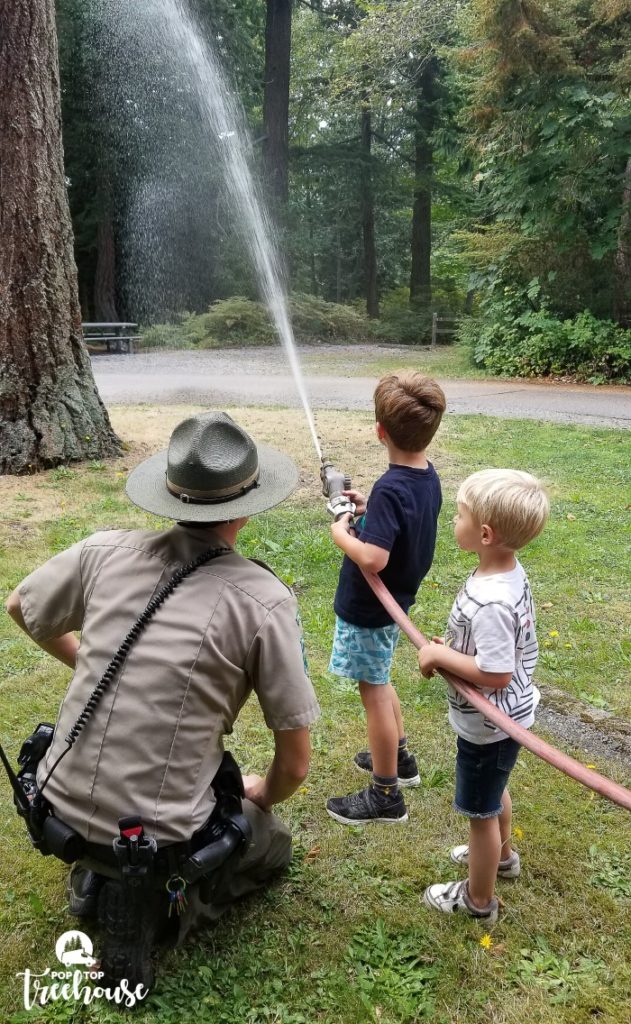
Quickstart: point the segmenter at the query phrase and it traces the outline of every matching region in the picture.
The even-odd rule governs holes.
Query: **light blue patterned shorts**
[[[396,624],[374,628],[363,627],[350,624],[336,616],[335,630],[332,651],[328,671],[333,674],[356,680],[379,685],[389,683],[392,660],[400,630]]]

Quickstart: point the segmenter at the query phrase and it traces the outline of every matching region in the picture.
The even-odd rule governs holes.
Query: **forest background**
[[[202,33],[218,49],[241,97],[251,129],[254,157],[275,219],[297,331],[304,339],[376,340],[415,344],[427,340],[433,311],[461,317],[458,335],[476,362],[492,372],[517,375],[568,374],[596,382],[631,379],[631,3],[627,0],[298,0],[186,0]],[[135,30],[112,31],[112,10],[122,0],[57,0],[66,170],[75,238],[83,319],[159,324],[145,335],[147,343],[202,345],[271,341],[272,331],[258,297],[250,260],[225,194],[215,140],[207,136],[191,84],[142,38],[142,19]]]

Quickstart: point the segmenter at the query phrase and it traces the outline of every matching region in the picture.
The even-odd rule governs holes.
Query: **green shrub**
[[[631,379],[631,332],[607,320],[600,320],[587,310],[570,319],[560,320],[545,306],[534,310],[531,300],[536,291],[532,286],[527,294],[506,287],[500,299],[492,298],[484,303],[481,317],[465,319],[458,332],[459,341],[470,347],[475,362],[495,374],[514,376],[569,376],[595,383],[617,380],[624,381]]]
[[[263,346],[275,343],[276,335],[265,304],[242,297],[231,297],[212,304],[205,314],[185,314],[179,323],[154,326],[143,331],[142,347],[205,348],[240,346]],[[369,320],[352,306],[330,303],[316,297],[296,293],[290,299],[290,313],[297,340],[303,343],[322,341],[352,343],[367,341],[372,337],[372,326]]]
[[[373,321],[373,332],[375,337],[384,342],[405,345],[427,345],[431,342],[432,319],[431,313],[421,313],[408,306],[402,307],[384,307],[380,321]]]
[[[214,302],[206,313],[194,318],[199,324],[199,339],[198,344],[202,347],[257,345],[269,345],[275,340],[275,333],[270,321],[268,311],[263,303],[254,301],[238,296]]]
[[[417,311],[409,306],[407,289],[400,289],[384,297],[381,320],[371,320],[355,305],[332,303],[308,294],[294,293],[289,299],[289,309],[296,340],[304,344],[323,342],[351,344],[375,341],[406,345],[427,345],[431,339],[431,313]],[[178,323],[157,325],[143,330],[141,346],[147,348],[213,348],[237,346],[264,346],[276,343],[276,334],[264,303],[238,296],[216,301],[204,314],[183,314]],[[453,340],[442,335],[441,342]]]
[[[190,348],[191,344],[184,331],[182,323],[175,323],[171,324],[160,324],[142,329],[139,344],[139,348],[152,348]]]
[[[145,348],[207,348],[271,344],[275,337],[266,308],[263,304],[241,297],[233,297],[212,304],[208,311],[202,314],[183,313],[176,323],[156,325],[142,330],[141,346]]]
[[[369,340],[372,333],[371,324],[367,317],[352,306],[328,302],[312,295],[296,293],[291,296],[290,303],[291,319],[297,339],[302,342],[323,341],[334,342],[341,341],[355,343]]]

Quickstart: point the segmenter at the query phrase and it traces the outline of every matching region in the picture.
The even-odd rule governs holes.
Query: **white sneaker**
[[[468,895],[467,880],[457,882],[445,883],[438,883],[431,885],[426,889],[423,897],[425,904],[431,908],[447,913],[460,912],[477,919],[483,920],[489,924],[493,924],[497,921],[499,913],[499,902],[495,896],[484,910],[480,910],[471,903]]]
[[[505,860],[499,862],[497,876],[503,878],[517,878],[520,874],[520,858],[518,852],[513,850],[511,856]],[[461,866],[468,867],[469,845],[460,845],[450,849],[450,858],[452,862]]]

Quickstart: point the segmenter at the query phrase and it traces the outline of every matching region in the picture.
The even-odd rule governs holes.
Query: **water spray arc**
[[[560,751],[518,724],[496,706],[475,686],[442,670],[438,670],[444,679],[452,685],[454,689],[496,726],[544,761],[593,791],[631,812],[631,790],[607,778]],[[429,642],[412,622],[392,596],[378,575],[361,570],[366,581],[387,612],[419,651]],[[323,483],[323,493],[329,500],[327,507],[336,520],[352,509],[343,505],[344,501],[353,506],[342,492],[350,489],[350,478],[322,460],[321,476]]]
[[[158,39],[173,65],[184,70],[195,90],[203,118],[218,142],[218,151],[223,167],[225,185],[239,216],[239,228],[256,271],[261,290],[292,372],[307,421],[316,453],[321,458],[321,450],[294,341],[283,281],[283,270],[278,254],[274,226],[261,190],[252,172],[252,150],[245,113],[235,90],[231,88],[220,62],[211,45],[204,40],[181,0],[141,0],[133,17],[141,14],[148,17],[147,30]],[[123,7],[121,17],[132,17]]]

